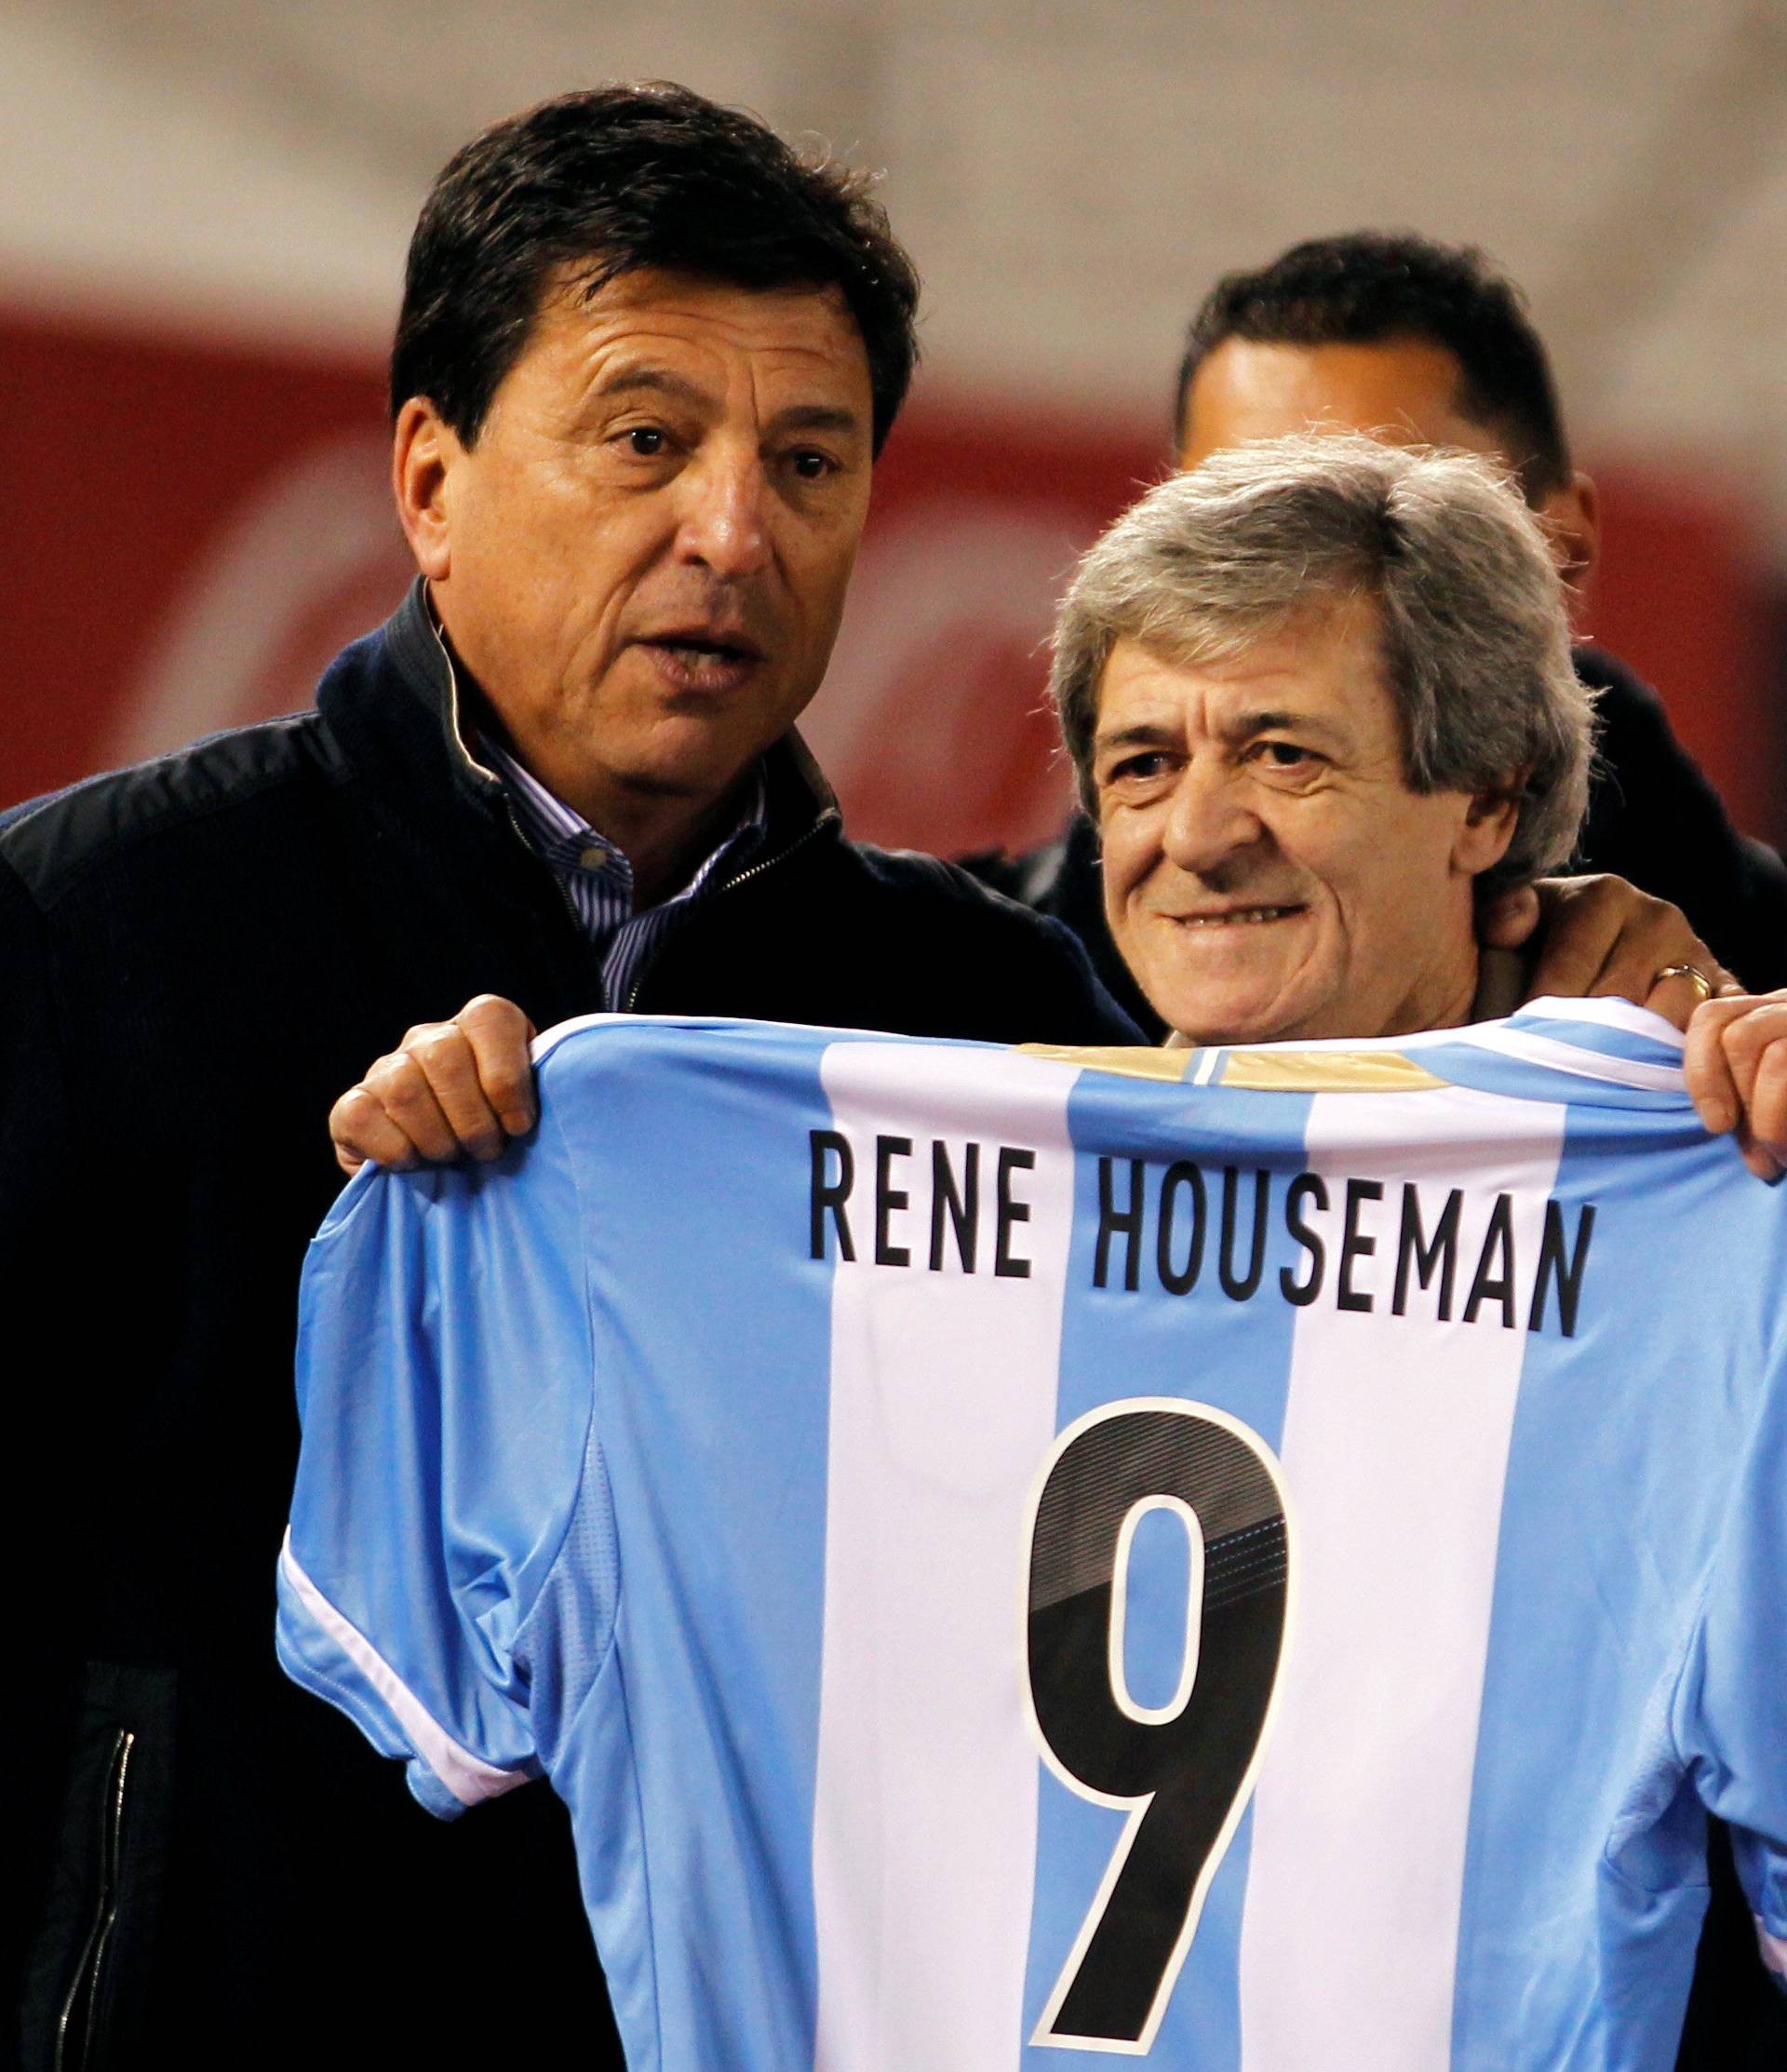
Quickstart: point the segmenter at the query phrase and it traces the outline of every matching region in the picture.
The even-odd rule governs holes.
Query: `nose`
[[[678,532],[678,557],[727,581],[738,581],[758,572],[770,558],[766,479],[761,460],[755,451],[711,450],[681,477],[686,498]]]
[[[1168,804],[1161,837],[1162,852],[1170,861],[1185,871],[1205,876],[1216,874],[1237,855],[1259,843],[1266,836],[1265,825],[1246,802],[1241,773],[1214,758],[1194,757],[1184,766]]]

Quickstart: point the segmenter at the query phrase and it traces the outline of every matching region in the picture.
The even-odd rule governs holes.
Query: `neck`
[[[680,889],[726,834],[736,816],[746,777],[741,777],[716,800],[693,802],[682,798],[639,797],[620,787],[590,787],[585,797],[552,789],[625,854],[632,870],[636,908],[653,906]]]
[[[735,822],[751,773],[741,773],[717,795],[693,797],[629,781],[606,772],[592,772],[581,760],[569,767],[510,736],[504,745],[544,787],[623,853],[631,869],[636,908],[655,905],[682,888]]]
[[[1423,982],[1413,989],[1389,1017],[1380,1032],[1387,1037],[1463,1026],[1471,1020],[1480,980],[1479,946],[1471,938],[1456,962],[1448,962],[1444,969],[1425,975]]]

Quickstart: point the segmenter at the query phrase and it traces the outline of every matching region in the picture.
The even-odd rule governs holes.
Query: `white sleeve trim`
[[[1651,1064],[1589,1050],[1502,1024],[1462,1028],[1446,1032],[1453,1040],[1507,1055],[1567,1074],[1641,1090],[1680,1094],[1685,1091],[1685,1073],[1681,1067]]]
[[[288,1527],[281,1551],[281,1566],[290,1585],[308,1615],[356,1666],[407,1733],[416,1752],[460,1802],[467,1808],[499,1796],[530,1781],[525,1773],[502,1769],[481,1760],[450,1736],[365,1637],[322,1594],[295,1558]]]

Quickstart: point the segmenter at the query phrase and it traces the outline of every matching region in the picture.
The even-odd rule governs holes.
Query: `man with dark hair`
[[[614,2063],[559,1804],[529,1792],[450,1837],[394,1793],[388,1770],[277,1672],[268,1581],[296,1459],[289,1353],[303,1246],[339,1183],[322,1125],[331,1097],[413,1016],[498,990],[542,1025],[607,1007],[773,1017],[976,1038],[1120,1042],[1130,1035],[1070,936],[943,865],[853,847],[792,725],[824,674],[867,504],[870,470],[912,370],[917,277],[859,177],[801,157],[752,119],[662,85],[573,94],[495,126],[445,168],[418,225],[393,363],[394,491],[422,576],[394,617],[330,666],[315,711],[222,736],[14,812],[0,827],[0,1150],[11,1373],[48,1441],[13,1446],[7,1512],[34,1663],[8,1764],[7,1888],[26,1912],[22,2051],[27,2066],[495,2062],[496,2054]]]
[[[1470,449],[1510,467],[1554,541],[1566,583],[1579,589],[1593,569],[1600,531],[1593,481],[1574,467],[1547,352],[1513,285],[1477,252],[1407,234],[1360,233],[1304,241],[1262,268],[1222,277],[1192,318],[1175,396],[1174,439],[1182,467],[1234,444],[1320,427]],[[1580,871],[1614,873],[1677,907],[1746,985],[1763,989],[1787,980],[1787,872],[1772,851],[1736,833],[1713,788],[1674,737],[1658,695],[1605,651],[1579,643],[1578,674],[1599,691],[1599,766],[1578,857]],[[970,859],[988,881],[1074,926],[1118,999],[1150,1029],[1157,1021],[1128,978],[1104,927],[1094,829],[1078,814],[1062,841],[1028,857]]]

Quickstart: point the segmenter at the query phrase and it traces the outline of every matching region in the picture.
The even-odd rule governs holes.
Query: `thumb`
[[[1479,912],[1477,925],[1479,939],[1485,947],[1512,950],[1526,945],[1538,926],[1541,905],[1537,891],[1529,885],[1485,901]]]

